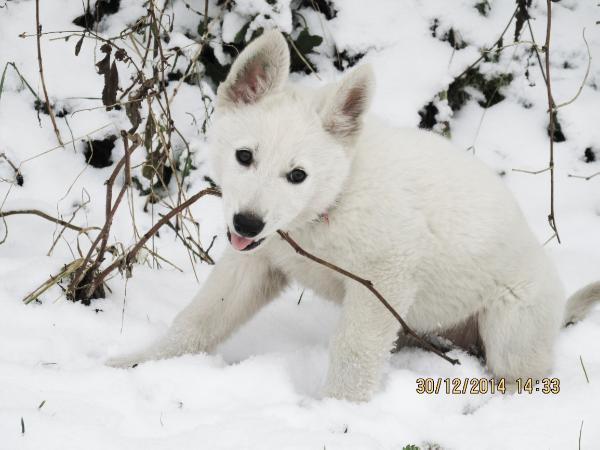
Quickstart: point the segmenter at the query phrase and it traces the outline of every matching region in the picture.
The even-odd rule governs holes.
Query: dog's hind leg
[[[285,277],[278,271],[270,267],[267,261],[256,255],[245,255],[228,249],[218,262],[202,288],[189,305],[178,314],[165,336],[153,345],[142,351],[108,360],[106,364],[116,367],[128,367],[149,360],[169,358],[185,354],[211,350],[230,335],[236,329],[249,319],[263,306],[280,293],[286,283]]]
[[[554,342],[560,328],[562,319],[562,307],[560,287],[553,289],[553,283],[546,286],[539,286],[522,289],[507,289],[479,314],[479,331],[483,343],[488,368],[496,378],[504,378],[507,383],[515,383],[517,378],[539,378],[548,374],[552,367]]]

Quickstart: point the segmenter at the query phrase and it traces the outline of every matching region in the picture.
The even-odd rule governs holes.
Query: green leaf
[[[244,44],[245,40],[245,36],[248,30],[251,23],[254,19],[254,17],[244,24],[244,25],[236,34],[234,38],[233,43],[237,45],[241,45]]]
[[[309,53],[313,53],[313,49],[321,44],[323,40],[322,36],[315,35],[311,35],[307,27],[305,27],[300,33],[294,42],[297,49],[304,55]]]

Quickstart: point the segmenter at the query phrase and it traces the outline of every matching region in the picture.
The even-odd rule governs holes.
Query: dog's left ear
[[[279,31],[273,30],[264,33],[248,45],[240,54],[234,62],[226,79],[217,89],[217,107],[232,107],[238,105],[255,103],[268,94],[281,88],[289,76],[290,58],[287,43],[284,37]]]
[[[354,70],[347,76],[328,95],[320,112],[324,129],[333,135],[340,138],[350,138],[357,134],[362,124],[362,117],[369,107],[374,87],[374,76],[370,65],[362,65]]]

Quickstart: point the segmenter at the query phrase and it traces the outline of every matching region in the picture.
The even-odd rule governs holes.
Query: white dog
[[[212,131],[211,155],[217,183],[221,186],[230,245],[191,304],[179,314],[165,337],[145,351],[109,361],[109,365],[125,367],[148,360],[212,350],[295,280],[323,297],[342,304],[341,319],[331,343],[329,371],[324,393],[329,396],[354,400],[368,400],[379,384],[383,364],[401,330],[397,321],[365,287],[299,255],[275,232],[285,229],[304,249],[371,281],[416,332],[426,334],[470,335],[460,327],[475,323],[474,340],[481,343],[490,372],[509,381],[521,377],[541,377],[551,370],[555,337],[563,324],[582,317],[600,293],[600,282],[583,289],[571,298],[565,314],[564,294],[555,269],[532,234],[517,204],[501,180],[474,158],[435,134],[416,130],[391,128],[365,116],[373,90],[374,79],[368,65],[357,68],[340,82],[315,92],[288,85],[289,53],[284,36],[272,30],[254,41],[238,56],[225,82],[218,88],[216,116]]]

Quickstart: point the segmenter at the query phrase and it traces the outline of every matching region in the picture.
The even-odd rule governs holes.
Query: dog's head
[[[289,230],[318,218],[334,204],[349,173],[352,155],[350,149],[360,130],[363,115],[368,106],[373,84],[370,68],[366,66],[358,68],[339,83],[318,91],[302,91],[287,85],[290,57],[287,43],[280,32],[272,31],[265,33],[246,47],[233,64],[227,78],[218,88],[214,125],[211,131],[211,160],[217,182],[222,188],[225,215],[230,241],[235,249],[248,251],[257,247],[279,229]]]

